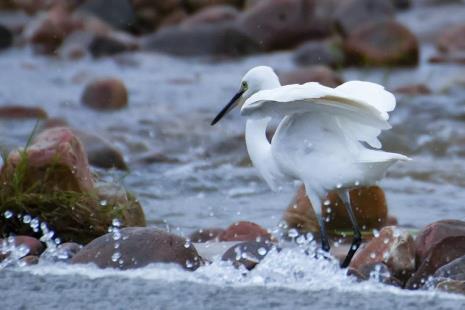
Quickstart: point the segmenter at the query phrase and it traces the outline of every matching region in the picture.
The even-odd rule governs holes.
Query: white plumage
[[[241,90],[211,124],[215,123],[237,103],[243,102],[241,114],[247,117],[246,130],[246,142],[249,155],[253,163],[270,187],[275,191],[282,182],[296,179],[304,183],[308,197],[317,211],[328,191],[337,190],[349,205],[349,215],[353,216],[348,199],[348,189],[374,184],[383,177],[387,169],[398,160],[410,160],[406,156],[379,150],[382,146],[378,138],[382,130],[390,129],[388,112],[393,111],[396,105],[395,97],[380,85],[374,83],[358,81],[347,82],[335,88],[330,88],[314,82],[298,85],[281,86],[278,78],[271,68],[262,66],[251,69],[242,79]],[[281,121],[270,143],[266,137],[266,130],[271,118],[277,118]],[[359,230],[354,218],[354,230]],[[349,262],[354,252],[347,256]]]

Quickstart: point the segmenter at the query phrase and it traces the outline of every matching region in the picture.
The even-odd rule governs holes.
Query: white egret
[[[270,67],[260,66],[249,70],[242,79],[240,90],[215,118],[211,125],[215,124],[228,112],[238,105],[242,105],[241,114],[247,117],[245,138],[248,152],[252,162],[272,190],[276,190],[280,182],[298,179],[303,182],[309,199],[316,212],[329,191],[337,191],[345,206],[354,229],[354,236],[350,250],[341,266],[347,267],[361,242],[361,233],[350,204],[349,190],[357,187],[372,185],[382,178],[389,166],[400,160],[409,160],[407,156],[376,150],[382,147],[378,137],[382,130],[390,129],[388,112],[394,110],[396,104],[395,97],[380,85],[374,83],[358,81],[351,81],[334,88],[326,87],[318,83],[312,82],[300,85],[291,85],[281,86],[279,79]],[[271,118],[282,118],[270,143],[266,136],[266,130]],[[330,247],[322,217],[318,213],[323,251],[329,251]]]

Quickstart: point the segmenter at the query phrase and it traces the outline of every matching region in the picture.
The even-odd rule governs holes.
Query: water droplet
[[[340,183],[339,182],[336,186],[337,189],[341,189],[342,188],[342,184]]]
[[[189,248],[191,245],[191,243],[189,239],[186,239],[184,245],[185,248]]]
[[[264,256],[267,252],[267,250],[265,248],[261,247],[257,250],[257,251],[259,255]]]
[[[31,222],[31,216],[29,215],[24,215],[23,219],[23,223],[28,224]]]
[[[373,235],[376,239],[377,238],[381,235],[380,234],[379,230],[375,229],[373,229],[372,233],[373,231]]]
[[[115,252],[112,256],[111,258],[113,262],[116,262],[120,259],[121,255],[119,252]]]
[[[332,212],[332,208],[327,208],[326,211],[327,213],[331,213]]]
[[[38,232],[39,228],[38,230],[39,226],[39,219],[37,218],[35,218],[31,220],[30,226],[33,230],[34,232]]]
[[[121,234],[119,230],[114,230],[112,235],[113,239],[113,240],[117,241],[115,240],[120,240],[121,236]]]
[[[298,236],[299,234],[299,232],[295,229],[291,229],[288,231],[288,235],[290,238],[294,238]]]
[[[116,227],[120,227],[121,225],[121,223],[119,219],[113,219],[112,224],[112,226]]]
[[[4,217],[7,219],[11,218],[13,215],[13,213],[11,211],[7,210],[4,212]]]
[[[187,268],[192,268],[193,267],[193,263],[189,260],[186,260],[186,265],[185,263],[186,267]]]
[[[371,259],[375,259],[376,257],[376,255],[373,251],[371,254],[370,252],[370,257]]]
[[[388,244],[389,243],[389,239],[387,238],[386,238],[383,240],[384,244]]]
[[[104,207],[108,205],[108,201],[106,200],[102,200],[98,203],[100,203],[100,205]]]
[[[331,203],[332,202],[328,199],[326,199],[323,203],[324,206],[329,206]]]

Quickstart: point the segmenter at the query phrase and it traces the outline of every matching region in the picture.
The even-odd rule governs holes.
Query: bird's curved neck
[[[245,134],[247,149],[251,160],[253,164],[259,171],[265,180],[272,189],[276,189],[275,179],[276,177],[276,165],[271,152],[271,145],[266,136],[266,129],[271,118],[265,118],[261,119],[248,119],[246,123],[246,130]]]

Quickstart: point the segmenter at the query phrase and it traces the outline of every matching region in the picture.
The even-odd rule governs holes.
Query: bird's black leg
[[[326,252],[330,252],[330,245],[328,237],[326,231],[325,226],[325,222],[320,213],[318,212],[321,205],[321,199],[320,195],[319,195],[313,191],[312,192],[312,187],[307,184],[305,184],[306,193],[311,205],[314,209],[320,228],[320,232],[322,249]]]
[[[354,235],[351,246],[346,257],[341,265],[341,268],[346,268],[350,263],[355,253],[359,247],[362,241],[361,236],[361,232],[351,206],[349,190],[344,190],[339,192],[338,191],[339,196],[342,200],[345,208],[349,216],[353,229]]]
[[[325,222],[321,214],[316,214],[319,223],[320,229],[321,246],[323,251],[328,252],[330,251],[330,245],[329,240],[327,235],[325,226]]]

